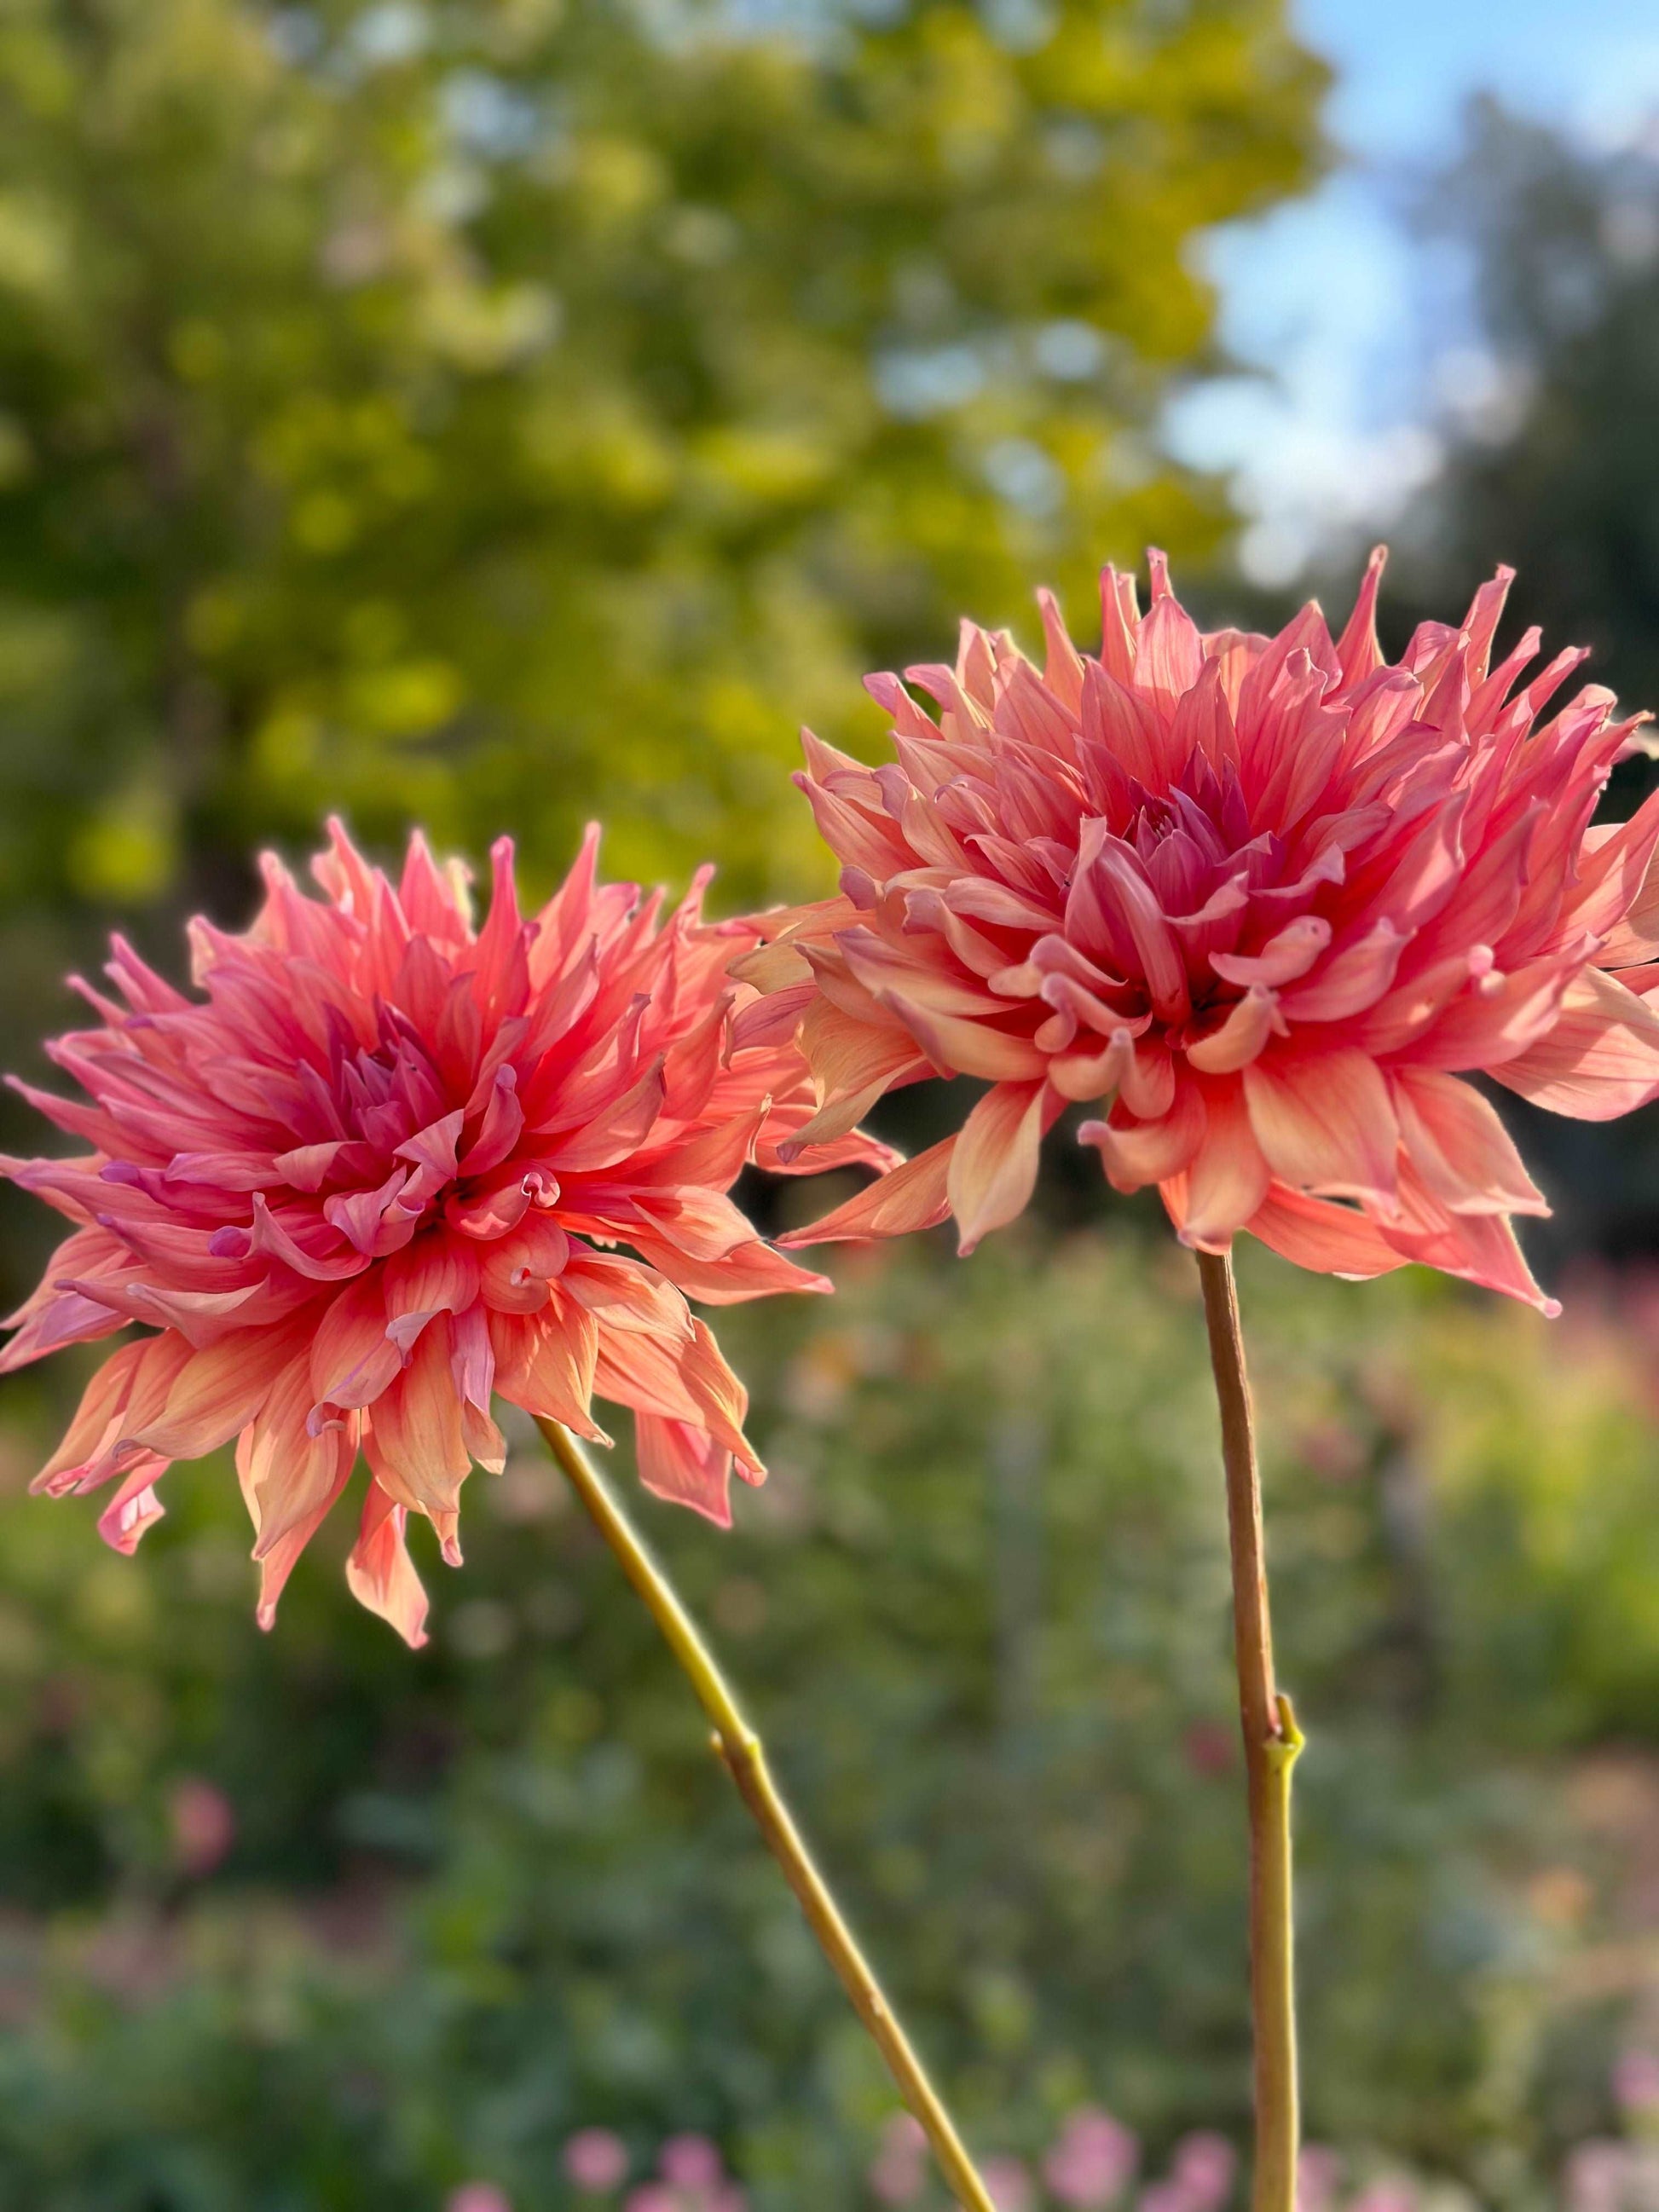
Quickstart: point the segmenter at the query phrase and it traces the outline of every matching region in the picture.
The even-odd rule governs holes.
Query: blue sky
[[[1382,528],[1437,465],[1436,426],[1449,409],[1503,407],[1503,382],[1460,312],[1459,270],[1431,258],[1409,234],[1399,211],[1413,183],[1454,151],[1463,102],[1484,88],[1594,144],[1612,147],[1659,132],[1659,0],[1296,0],[1294,13],[1303,37],[1335,64],[1338,80],[1327,119],[1346,164],[1310,200],[1216,235],[1207,251],[1223,296],[1223,337],[1240,362],[1272,367],[1273,377],[1230,380],[1196,392],[1174,410],[1170,428],[1178,447],[1205,464],[1235,469],[1239,498],[1254,520],[1241,549],[1247,568],[1267,581],[1290,580],[1323,542]]]

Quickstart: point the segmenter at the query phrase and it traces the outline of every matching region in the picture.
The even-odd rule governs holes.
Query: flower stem
[[[538,1425],[594,1523],[658,1625],[713,1725],[713,1747],[723,1761],[802,1908],[809,1925],[882,2055],[906,2104],[928,2139],[943,2176],[958,2203],[971,2212],[996,2210],[947,2112],[825,1884],[770,1775],[763,1746],[676,1593],[575,1438],[559,1422],[538,1417]]]
[[[1288,1699],[1275,1686],[1261,1508],[1252,1411],[1231,1255],[1197,1253],[1219,1409],[1226,1481],[1237,1676],[1246,1766],[1250,1840],[1249,1923],[1256,2132],[1252,2212],[1296,2212],[1298,2126],[1291,1890],[1291,1790],[1292,1767],[1304,1742]]]

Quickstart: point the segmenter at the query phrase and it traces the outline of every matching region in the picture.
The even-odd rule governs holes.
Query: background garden
[[[302,857],[331,806],[382,852],[415,820],[474,857],[504,827],[544,888],[599,811],[611,872],[676,880],[712,854],[728,907],[813,892],[824,867],[788,778],[800,720],[858,750],[881,741],[858,676],[945,651],[960,611],[1030,630],[1030,585],[1056,584],[1082,635],[1097,564],[1163,543],[1204,605],[1278,620],[1286,602],[1237,566],[1228,483],[1175,458],[1170,402],[1228,367],[1199,246],[1212,228],[1296,202],[1338,158],[1322,132],[1328,75],[1273,0],[398,0],[271,9],[248,0],[6,0],[0,6],[0,1059],[28,1078],[112,925],[175,973],[185,915],[243,919],[260,842]],[[136,1563],[104,1551],[89,1511],[23,1494],[78,1380],[72,1355],[0,1389],[0,2207],[6,2212],[532,2212],[620,2201],[568,2177],[572,2134],[614,2130],[638,2185],[675,2136],[708,2138],[757,2212],[929,2201],[891,2129],[892,2096],[708,1750],[694,1709],[531,1437],[469,1489],[466,1569],[428,1569],[435,1638],[416,1656],[348,1599],[325,1528],[263,1638],[229,1463],[183,1472]],[[1007,2212],[1062,2204],[1220,2212],[1248,2108],[1242,1829],[1220,1486],[1194,1274],[1155,1211],[1108,1200],[1092,1162],[1056,1156],[1035,1215],[961,1266],[945,1239],[836,1261],[840,1296],[735,1312],[721,1326],[775,1474],[726,1536],[645,1502],[641,1512],[751,1693],[781,1770],[981,2150],[1000,2156]],[[1243,1255],[1265,1437],[1282,1668],[1315,1741],[1300,1774],[1310,2212],[1659,2207],[1659,1134],[1650,1110],[1610,1132],[1531,1117],[1524,1142],[1559,1209],[1532,1248],[1568,1310],[1556,1324],[1424,1276],[1350,1288]],[[1448,421],[1440,464],[1404,518],[1384,628],[1455,612],[1497,558],[1522,568],[1516,606],[1634,704],[1659,704],[1659,165],[1654,137],[1600,149],[1486,102],[1412,214],[1425,253],[1455,249],[1516,404]],[[12,1302],[33,1282],[52,1223],[7,1191],[0,1268]],[[1053,2152],[1096,2106],[1137,2138],[1121,2180]],[[822,1192],[749,1193],[774,1226],[821,1209]],[[1340,604],[1358,564],[1340,542],[1313,582]],[[888,1126],[916,1143],[941,1103],[908,1097]],[[637,2212],[732,2203],[690,2186]],[[13,1102],[0,1143],[40,1141]]]

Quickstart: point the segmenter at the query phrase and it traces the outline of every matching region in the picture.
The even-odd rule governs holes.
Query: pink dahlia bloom
[[[108,969],[120,1000],[76,983],[101,1019],[47,1048],[90,1103],[17,1088],[90,1154],[3,1164],[76,1224],[22,1310],[0,1370],[141,1324],[92,1377],[64,1441],[34,1483],[52,1496],[116,1484],[99,1528],[124,1553],[161,1513],[155,1482],[168,1464],[233,1440],[262,1570],[258,1618],[267,1626],[295,1559],[365,1455],[370,1472],[347,1577],[358,1599],[420,1644],[427,1601],[404,1548],[406,1516],[424,1513],[454,1564],[460,1488],[473,1462],[499,1471],[506,1447],[491,1413],[495,1395],[603,1443],[590,1407],[595,1394],[633,1410],[640,1474],[648,1487],[725,1523],[730,1471],[757,1482],[763,1470],[743,1430],[746,1395],[689,1305],[827,1286],[766,1246],[726,1194],[744,1164],[813,1166],[888,1156],[857,1135],[802,1152],[792,1141],[814,1111],[806,1068],[789,1040],[735,1044],[732,1017],[754,994],[726,974],[755,928],[701,920],[702,879],[665,922],[659,897],[595,882],[596,830],[562,889],[532,921],[520,915],[508,841],[497,844],[489,919],[475,931],[459,864],[439,867],[417,835],[396,886],[332,827],[311,898],[268,856],[265,904],[245,936],[191,925],[196,1000],[173,989],[118,939]]]
[[[1481,589],[1461,627],[1422,624],[1397,665],[1384,662],[1373,626],[1380,551],[1340,641],[1310,605],[1278,637],[1198,630],[1152,555],[1152,605],[1143,617],[1131,578],[1106,570],[1100,657],[1080,656],[1045,593],[1046,662],[1041,673],[1004,635],[964,625],[957,664],[908,672],[941,710],[933,721],[892,674],[869,683],[893,720],[896,763],[870,769],[807,737],[804,788],[842,866],[840,898],[765,919],[771,942],[737,967],[769,996],[739,1019],[746,1034],[776,1038],[799,1020],[821,1106],[796,1143],[836,1138],[886,1090],[937,1073],[989,1079],[962,1129],[790,1242],[887,1236],[956,1215],[963,1249],[1022,1210],[1034,1187],[1041,1136],[1072,1102],[1101,1103],[1080,1132],[1123,1192],[1156,1183],[1183,1240],[1212,1252],[1245,1229],[1304,1267],[1364,1278],[1417,1261],[1544,1305],[1514,1239],[1510,1216],[1548,1211],[1491,1105],[1464,1078],[1482,1072],[1544,1108],[1592,1120],[1620,1115],[1659,1092],[1659,884],[1650,880],[1659,797],[1624,825],[1590,825],[1600,794],[1632,730],[1598,687],[1540,720],[1584,654],[1568,651],[1523,684],[1538,633],[1490,665],[1510,573]]]

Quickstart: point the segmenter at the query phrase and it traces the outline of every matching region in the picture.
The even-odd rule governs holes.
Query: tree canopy
[[[1471,406],[1452,411],[1449,465],[1425,501],[1412,583],[1455,592],[1500,559],[1518,568],[1518,611],[1543,625],[1552,650],[1571,641],[1595,648],[1590,676],[1615,688],[1629,708],[1659,709],[1659,410],[1653,403],[1653,367],[1659,348],[1659,149],[1638,146],[1600,154],[1483,99],[1471,107],[1462,157],[1440,182],[1425,211],[1432,226],[1470,258],[1481,341],[1492,350],[1492,373],[1476,381]]]
[[[1085,599],[1098,561],[1160,538],[1192,555],[1223,526],[1219,497],[1157,452],[1159,398],[1209,347],[1212,303],[1189,253],[1196,233],[1296,188],[1310,172],[1323,70],[1291,40],[1281,0],[939,0],[787,15],[666,0],[386,0],[271,9],[247,0],[11,0],[0,40],[0,913],[209,903],[234,919],[250,846],[266,836],[304,849],[327,806],[386,840],[413,818],[472,850],[510,828],[544,877],[593,810],[611,820],[611,866],[649,873],[716,854],[732,898],[798,889],[819,866],[787,778],[802,718],[857,743],[862,670],[942,650],[959,611],[1018,617],[1040,575]]]

